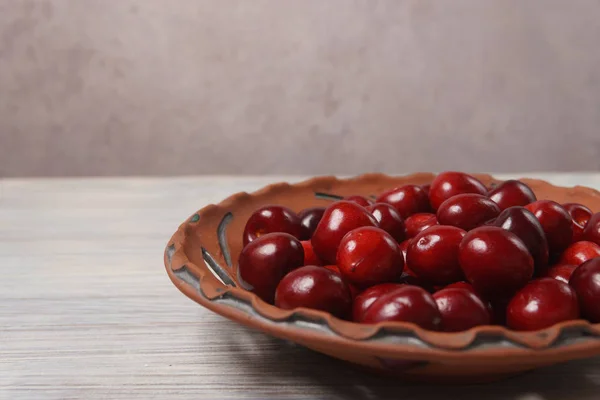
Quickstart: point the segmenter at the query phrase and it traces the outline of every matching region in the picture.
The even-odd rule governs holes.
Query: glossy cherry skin
[[[451,226],[437,225],[429,228],[423,231],[413,238],[408,248],[406,257],[407,263],[417,276],[426,280],[434,285],[445,285],[465,278],[464,277],[458,259],[459,246],[466,233],[464,230]]]
[[[437,219],[441,225],[450,225],[458,227],[467,231],[473,229],[498,216],[500,212],[498,205],[488,198],[482,195],[476,194],[459,194],[448,199],[441,204],[437,211]]]
[[[597,213],[592,215],[592,216],[586,225],[582,235],[582,240],[590,241],[600,245],[600,213]]]
[[[550,278],[541,278],[530,282],[516,293],[509,303],[507,309],[507,324],[509,328],[522,331],[532,331],[547,328],[560,322],[578,319],[580,314],[577,296],[574,290],[566,283]]]
[[[314,250],[310,241],[310,240],[301,241],[301,242],[304,252],[304,265],[311,265],[320,266],[324,265],[323,261],[318,258],[314,252]]]
[[[583,204],[577,203],[566,203],[561,206],[571,215],[573,222],[573,242],[577,241],[582,240],[583,232],[588,222],[591,218],[593,214],[591,210]]]
[[[428,292],[421,288],[416,286],[405,285],[381,296],[372,303],[363,316],[362,322],[372,324],[385,321],[392,321],[411,322],[423,328],[431,330],[439,330],[441,326],[441,315],[433,298]]]
[[[585,226],[593,215],[593,212],[586,206],[582,204],[578,203],[565,203],[561,205],[571,216],[573,220],[582,226]]]
[[[351,283],[364,288],[377,284],[398,281],[401,277],[404,265],[404,260],[402,252],[398,244],[391,235],[379,228],[373,227],[360,227],[346,234],[340,243],[337,255],[337,263],[343,278]]]
[[[378,227],[389,233],[398,243],[402,242],[406,237],[404,220],[398,212],[392,205],[385,203],[377,203],[366,208],[374,216],[378,223]]]
[[[341,273],[337,265],[324,265],[326,266],[322,266],[325,268],[340,275],[341,277]]]
[[[438,175],[431,184],[429,192],[430,203],[434,210],[437,210],[444,201],[456,195],[460,194],[471,193],[483,195],[487,195],[487,188],[477,179],[467,174],[459,172],[445,172]]]
[[[498,227],[490,226],[482,226],[467,233],[459,247],[459,261],[462,269],[467,279],[479,293],[487,297],[501,297],[513,294],[517,290],[524,286],[533,276],[534,268],[533,259],[524,243],[514,234]]]
[[[443,288],[446,289],[464,289],[469,291],[479,298],[485,305],[487,310],[490,317],[493,315],[493,311],[491,303],[483,298],[475,289],[472,284],[464,281],[460,281],[448,285]]]
[[[412,239],[408,239],[400,243],[400,248],[402,252],[404,260],[404,267],[400,282],[403,283],[422,287],[431,292],[433,288],[430,282],[425,281],[424,279],[418,278],[415,272],[411,270],[406,260],[408,247]]]
[[[407,266],[406,258],[407,254],[407,250],[409,246],[412,239],[409,239],[402,241],[399,245],[403,255],[405,263],[405,269]]]
[[[354,285],[345,281],[350,291],[351,295],[353,299],[362,291]],[[327,269],[339,275],[343,279],[342,275],[337,265],[325,265],[323,268]]]
[[[429,196],[429,192],[430,190],[431,184],[424,184],[426,185],[421,185],[421,187],[425,192],[427,195],[428,196]]]
[[[419,213],[428,212],[430,209],[429,199],[422,187],[415,185],[407,185],[398,187],[385,192],[378,197],[376,201],[378,203],[386,203],[392,205],[404,219],[414,214]]]
[[[419,213],[409,216],[405,221],[406,238],[411,238],[415,236],[422,231],[432,226],[439,224],[437,218],[435,214],[427,213]]]
[[[571,276],[569,284],[575,291],[578,296],[580,308],[583,317],[593,323],[600,323],[600,258],[594,258],[577,267]]]
[[[361,292],[354,298],[352,312],[353,321],[357,322],[361,322],[367,309],[371,306],[373,302],[383,295],[402,286],[402,284],[392,283],[384,283],[378,285],[372,286]]]
[[[407,255],[408,247],[412,239],[407,239],[399,244],[400,249],[401,249],[404,261],[404,264],[403,275],[407,275],[416,276],[416,275],[409,267],[407,261]]]
[[[572,243],[574,243],[583,240],[583,236],[584,226],[582,226],[574,220],[573,221],[573,230]]]
[[[285,309],[293,309],[301,307],[319,310],[328,312],[339,318],[349,318],[352,306],[352,300],[349,288],[338,274],[321,267],[313,266],[304,266],[289,273],[283,278],[277,287],[275,295],[275,305],[280,308]]]
[[[480,325],[488,325],[491,321],[491,316],[486,306],[478,296],[468,289],[454,288],[445,288],[433,294],[434,301],[435,300],[442,317],[442,330],[449,332],[457,332],[467,330]]]
[[[354,196],[349,196],[344,198],[344,200],[354,202],[364,207],[367,207],[374,204],[375,203],[371,200],[363,196],[357,195],[352,195]]]
[[[532,212],[539,221],[544,231],[547,240],[550,253],[560,253],[571,244],[573,236],[573,226],[572,218],[566,210],[556,202],[548,200],[539,200],[527,205],[525,208]]]
[[[489,198],[497,204],[502,211],[510,207],[517,206],[524,206],[537,200],[535,195],[529,186],[522,182],[517,180],[506,180],[489,192]]]
[[[337,251],[341,240],[347,233],[354,229],[365,226],[377,226],[377,222],[373,215],[363,207],[354,202],[344,201],[339,201],[334,203],[327,208],[311,239],[314,251],[320,259],[329,264],[335,264]]]
[[[539,221],[530,211],[523,207],[517,206],[510,207],[501,212],[499,216],[494,221],[491,225],[500,227],[515,234],[521,239],[528,249],[534,260],[535,269],[538,275],[543,273],[547,267],[549,256],[549,250],[544,231]]]
[[[566,264],[579,265],[591,259],[596,257],[600,257],[600,246],[592,242],[584,241],[573,243],[573,244],[566,249],[562,254],[559,262],[562,264]]]
[[[238,266],[238,280],[243,288],[253,292],[267,302],[272,303],[277,285],[286,274],[304,264],[304,253],[302,244],[292,235],[285,233],[271,233],[260,236],[244,247],[239,257]]]
[[[306,240],[311,238],[313,234],[325,211],[325,207],[314,207],[312,208],[308,208],[301,211],[298,214],[303,231],[302,239]]]
[[[256,210],[249,218],[245,226],[243,234],[243,242],[244,246],[262,235],[275,232],[281,232],[288,233],[301,240],[304,236],[304,230],[301,225],[300,219],[295,212],[286,207],[274,205],[269,205]]]
[[[548,269],[546,273],[546,277],[556,279],[565,283],[569,283],[570,278],[573,272],[577,267],[577,265],[567,264],[557,264]]]
[[[444,289],[464,289],[468,290],[477,295],[478,295],[473,285],[465,281],[459,281],[450,284],[444,287]]]

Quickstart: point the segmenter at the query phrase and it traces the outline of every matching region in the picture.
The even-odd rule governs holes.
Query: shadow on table
[[[597,360],[585,360],[549,367],[506,380],[484,385],[439,386],[397,381],[392,378],[386,378],[364,372],[351,365],[315,352],[295,344],[269,337],[261,333],[238,327],[232,330],[223,329],[223,342],[228,344],[231,363],[245,373],[252,374],[252,380],[260,387],[281,387],[284,392],[286,387],[294,387],[294,392],[302,392],[302,387],[312,394],[318,392],[319,398],[338,399],[376,400],[397,399],[423,399],[436,398],[464,400],[471,399],[565,400],[570,399],[583,400],[600,399],[600,366]]]

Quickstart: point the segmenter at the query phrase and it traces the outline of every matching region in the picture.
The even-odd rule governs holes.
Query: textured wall
[[[369,170],[397,171],[455,169],[500,171],[600,169],[600,2],[596,0],[466,0],[444,1],[414,0],[170,0],[0,0],[0,172],[3,176],[117,174],[234,173],[356,173]]]

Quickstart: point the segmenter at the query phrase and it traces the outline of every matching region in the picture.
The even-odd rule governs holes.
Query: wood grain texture
[[[600,359],[591,359],[543,369],[520,377],[485,386],[440,387],[405,383],[364,374],[350,366],[305,349],[241,327],[203,309],[180,294],[168,280],[162,264],[162,252],[168,239],[180,222],[205,204],[218,201],[236,191],[253,190],[271,182],[285,179],[280,177],[256,178],[207,177],[203,178],[140,179],[0,180],[0,399],[312,399],[317,398],[330,399],[513,399],[517,400],[597,399],[600,393]],[[557,185],[583,184],[600,189],[600,174],[542,175]]]

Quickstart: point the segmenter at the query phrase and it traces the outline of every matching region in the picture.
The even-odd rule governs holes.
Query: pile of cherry
[[[244,247],[239,257],[238,278],[241,285],[266,301],[284,309],[307,308],[325,311],[340,318],[371,324],[383,321],[406,321],[430,330],[463,331],[479,325],[500,324],[516,330],[537,330],[565,321],[584,318],[594,323],[600,322],[600,213],[593,214],[585,205],[575,203],[559,204],[550,200],[538,200],[532,190],[521,181],[509,180],[489,188],[472,176],[458,172],[446,172],[437,176],[429,186],[406,185],[384,192],[374,202],[362,196],[353,196],[334,202],[328,208],[308,208],[297,214],[286,207],[266,206],[253,213],[247,222],[243,235]]]

